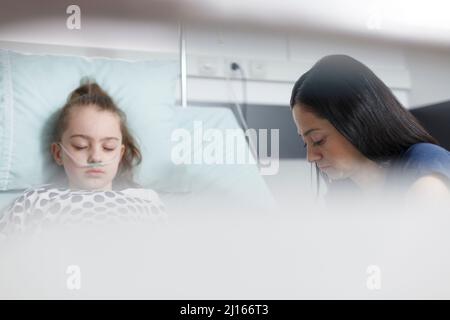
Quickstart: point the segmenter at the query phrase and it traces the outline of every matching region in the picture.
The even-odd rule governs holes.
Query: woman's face
[[[359,170],[366,159],[328,120],[318,117],[300,104],[296,104],[292,110],[294,119],[298,133],[306,145],[308,161],[316,163],[320,170],[333,180],[350,178]]]
[[[62,136],[61,143],[65,149],[63,149],[56,143],[52,144],[52,152],[55,160],[59,165],[63,165],[71,188],[76,188],[88,190],[111,190],[112,186],[112,182],[118,170],[121,159],[125,149],[122,143],[122,136],[120,126],[120,120],[118,116],[112,112],[99,110],[95,105],[87,105],[89,106],[76,107],[72,109],[68,117],[68,124],[66,129]],[[83,165],[95,163],[104,162],[105,166],[89,167],[83,167]]]

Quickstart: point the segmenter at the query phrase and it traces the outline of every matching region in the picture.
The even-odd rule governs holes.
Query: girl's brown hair
[[[87,79],[82,79],[82,84],[70,94],[65,104],[60,111],[57,117],[53,137],[53,142],[61,142],[62,136],[67,127],[72,109],[79,107],[84,107],[89,105],[93,105],[102,111],[107,111],[117,115],[119,118],[122,137],[122,142],[125,147],[124,153],[119,165],[118,171],[113,183],[114,188],[121,188],[133,186],[138,186],[133,180],[133,167],[141,163],[142,159],[141,153],[136,141],[131,134],[127,126],[127,121],[126,114],[117,106],[113,100],[97,83]]]

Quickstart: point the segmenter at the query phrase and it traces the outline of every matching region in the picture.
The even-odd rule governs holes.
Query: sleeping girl
[[[53,158],[57,165],[63,168],[61,178],[58,182],[27,190],[0,217],[0,232],[7,233],[18,231],[38,231],[48,224],[95,223],[148,220],[165,221],[166,217],[163,206],[156,192],[141,187],[133,181],[133,168],[141,162],[142,158],[138,145],[127,127],[125,114],[114,102],[112,98],[95,82],[86,82],[71,93],[66,103],[60,111],[54,128],[53,141],[50,147]]]

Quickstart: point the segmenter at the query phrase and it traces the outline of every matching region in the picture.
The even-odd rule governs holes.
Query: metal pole
[[[186,56],[186,43],[184,35],[182,23],[180,21],[179,26],[179,38],[180,60],[180,65],[181,87],[180,85],[181,93],[181,104],[182,108],[186,108],[187,106],[187,79]]]

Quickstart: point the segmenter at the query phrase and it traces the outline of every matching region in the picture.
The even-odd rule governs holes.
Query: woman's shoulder
[[[404,171],[413,172],[416,177],[432,174],[438,174],[443,176],[450,180],[450,152],[440,146],[429,143],[418,143],[409,147],[400,158],[400,165]]]
[[[401,158],[402,162],[406,164],[417,165],[427,165],[440,164],[450,170],[450,152],[440,146],[434,144],[428,143],[416,143],[408,148],[404,153]]]
[[[450,161],[450,152],[440,146],[430,143],[417,143],[410,146],[405,152],[402,157],[403,159],[408,160],[414,160],[418,159],[421,160],[425,160],[439,158],[445,161]]]

